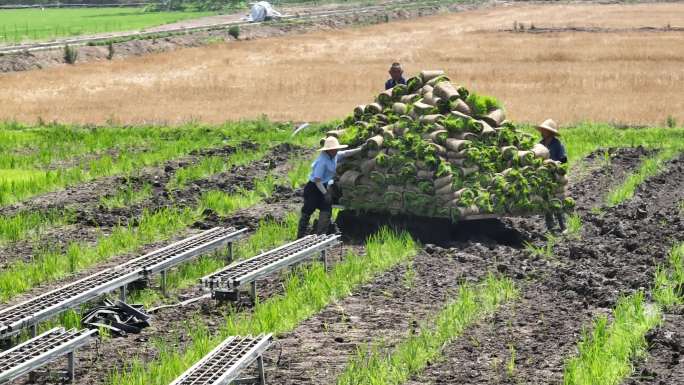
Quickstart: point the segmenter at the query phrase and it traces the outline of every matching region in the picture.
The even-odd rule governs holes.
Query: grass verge
[[[490,274],[484,282],[476,286],[464,284],[460,286],[457,299],[446,305],[437,315],[431,325],[423,325],[417,334],[410,336],[403,341],[389,354],[385,354],[381,349],[375,348],[366,351],[360,350],[337,381],[337,385],[376,384],[381,385],[401,384],[409,380],[411,376],[418,373],[439,356],[444,346],[454,340],[472,323],[494,310],[501,304],[517,297],[518,292],[511,280],[506,278],[498,278]]]
[[[658,174],[663,171],[667,162],[673,159],[681,154],[683,148],[664,148],[654,156],[644,160],[638,170],[629,174],[623,183],[609,192],[606,199],[609,206],[615,206],[633,197],[638,186],[650,177]]]
[[[655,277],[655,285],[652,295],[654,300],[666,309],[675,306],[684,304],[684,243],[680,243],[673,246],[668,256],[667,266],[662,265],[657,267]]]
[[[617,385],[633,371],[632,360],[645,354],[645,350],[647,345],[644,337],[647,331],[661,323],[661,316],[658,306],[653,306],[646,303],[643,292],[638,292],[628,297],[624,297],[619,300],[612,314],[612,322],[605,316],[601,316],[594,322],[591,333],[584,331],[582,339],[578,346],[578,355],[572,358],[566,363],[564,371],[564,385]]]

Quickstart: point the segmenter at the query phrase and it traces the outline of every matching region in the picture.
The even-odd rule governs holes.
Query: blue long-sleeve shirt
[[[547,146],[544,142],[543,138],[540,143],[546,146],[550,153],[550,159],[555,161],[559,161],[562,163],[567,163],[567,156],[566,151],[563,145],[557,137],[554,137]]]
[[[392,88],[398,84],[406,84],[406,81],[402,76],[397,83],[396,81],[395,83],[394,79],[389,79],[385,84],[385,90],[391,89]]]
[[[344,161],[352,152],[349,150],[347,151],[338,151],[335,157],[331,157],[324,151],[318,156],[312,164],[312,171],[309,177],[309,181],[314,182],[318,177],[324,185],[329,184],[331,180],[335,177],[337,164]]]

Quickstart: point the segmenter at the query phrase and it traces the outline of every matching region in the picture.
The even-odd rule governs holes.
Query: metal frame
[[[126,300],[127,285],[156,272],[162,272],[186,260],[232,242],[245,236],[247,229],[236,230],[231,228],[223,228],[217,227],[192,236],[155,251],[129,261],[124,264],[104,270],[69,284],[13,306],[0,310],[0,315],[16,310],[22,307],[39,304],[41,300],[47,300],[52,296],[56,296],[60,292],[68,292],[82,284],[90,280],[94,281],[93,287],[45,307],[9,324],[0,323],[0,339],[6,339],[20,333],[22,328],[32,328],[37,324],[62,312],[77,307],[86,302],[117,289],[122,289],[119,296],[122,301]],[[135,266],[144,260],[185,244],[220,231],[230,232],[221,237],[180,252],[178,255],[150,266]],[[114,274],[115,278],[98,284],[97,279],[106,274]],[[162,290],[166,290],[165,283]]]
[[[228,347],[237,339],[243,337],[235,336],[229,337],[220,344],[204,357],[187,370],[169,385],[188,385],[192,384],[197,385],[227,385],[233,383],[239,384],[250,383],[257,383],[264,385],[266,381],[262,355],[273,343],[273,334],[261,335],[254,338],[246,337],[258,342],[252,347],[227,369],[221,373],[215,373],[218,377],[208,379],[203,382],[185,382],[187,378],[195,372],[200,371],[206,363],[222,353],[222,350]],[[240,378],[240,372],[256,361],[257,363],[258,376],[250,378]]]
[[[219,300],[228,299],[239,300],[239,288],[250,283],[250,288],[249,293],[252,300],[256,300],[256,281],[261,278],[269,275],[284,268],[302,261],[317,253],[320,253],[320,257],[327,269],[326,250],[342,242],[339,235],[333,235],[304,249],[299,250],[288,256],[282,258],[237,277],[224,281],[218,276],[224,273],[237,268],[243,265],[266,257],[315,236],[310,236],[302,238],[251,258],[226,267],[200,279],[201,283],[209,288],[214,293],[214,297]]]
[[[505,217],[510,216],[517,216],[514,214],[476,214],[474,215],[470,215],[460,218],[459,217],[459,222],[464,221],[476,220],[491,219],[496,219]],[[345,207],[337,204],[332,206],[333,208],[341,210],[345,210]],[[443,217],[438,217],[447,219],[449,218]]]
[[[4,372],[0,373],[0,384],[9,382],[42,366],[61,356],[68,355],[68,366],[67,370],[69,375],[70,381],[74,382],[75,356],[75,350],[79,347],[87,343],[90,337],[98,332],[95,330],[85,330],[76,332],[69,340],[35,356],[28,360],[23,362]],[[45,337],[56,332],[63,334],[73,333],[74,329],[67,331],[61,327],[57,327],[23,343],[18,345],[11,349],[0,353],[0,361],[6,356],[19,350],[29,348],[33,345],[40,344]]]

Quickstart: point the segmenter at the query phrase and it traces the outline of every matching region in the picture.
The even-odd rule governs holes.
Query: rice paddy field
[[[116,8],[86,8],[8,9],[0,10],[0,43],[16,43],[30,41],[36,41],[89,34],[137,30],[204,16],[211,15],[211,12],[147,12],[142,8],[124,7]]]
[[[497,97],[522,132],[539,135],[530,123],[553,117],[561,122],[561,139],[568,152],[568,193],[576,202],[565,233],[548,233],[542,215],[514,216],[455,224],[449,237],[434,242],[399,227],[359,228],[328,253],[328,266],[313,260],[259,279],[256,300],[225,304],[209,298],[197,280],[226,266],[227,249],[222,248],[176,266],[167,273],[165,295],[157,273],[144,285],[129,286],[128,301],[155,310],[149,327],[123,338],[105,332],[77,352],[76,385],[167,385],[230,336],[273,333],[276,344],[263,355],[267,384],[496,384],[635,385],[684,383],[684,148],[682,70],[681,31],[647,32],[632,29],[679,18],[677,4],[641,4],[633,5],[584,5],[537,6],[518,5],[373,26],[241,42],[124,60],[0,76],[3,121],[0,128],[0,316],[12,306],[216,226],[247,228],[247,236],[233,245],[232,259],[241,261],[295,240],[304,183],[322,137],[353,111],[355,105],[369,103],[381,90],[386,62],[399,58],[410,68],[442,68],[472,90]],[[514,20],[549,26],[590,25],[630,31],[527,33],[500,32]],[[66,360],[61,359],[10,384],[61,384]],[[39,324],[38,332],[60,325],[81,328],[81,315],[100,302],[92,301]],[[386,47],[391,35],[405,44],[402,51]],[[288,121],[316,121],[293,136],[297,125]],[[271,47],[258,57],[255,47]],[[261,79],[245,70],[250,63]],[[30,339],[27,330],[17,340]]]

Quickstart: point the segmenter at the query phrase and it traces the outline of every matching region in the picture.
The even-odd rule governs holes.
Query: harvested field
[[[338,31],[326,31],[260,40],[234,42],[106,63],[94,63],[23,73],[0,75],[3,84],[0,99],[4,106],[0,118],[32,122],[37,120],[90,123],[120,122],[125,123],[158,122],[176,124],[192,120],[215,122],[266,115],[275,120],[320,121],[344,116],[359,100],[368,100],[385,80],[388,63],[400,59],[410,74],[421,68],[442,68],[455,75],[455,81],[486,94],[497,95],[506,106],[512,120],[536,122],[552,116],[564,125],[585,121],[597,121],[643,125],[663,125],[668,116],[683,122],[684,98],[680,85],[684,79],[684,39],[681,31],[667,28],[684,26],[684,5],[677,3],[662,4],[608,5],[521,5],[498,7]],[[515,22],[529,27],[587,27],[616,28],[619,32],[558,32],[537,34],[508,32]],[[641,30],[651,26],[658,31]]]

